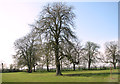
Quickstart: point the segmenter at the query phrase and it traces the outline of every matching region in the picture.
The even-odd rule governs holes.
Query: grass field
[[[118,70],[113,70],[112,74],[110,74],[110,70],[92,70],[94,71],[90,70],[91,71],[86,70],[88,71],[68,71],[62,72],[63,74],[63,76],[55,76],[55,72],[42,72],[44,73],[36,72],[31,73],[21,72],[5,73],[2,74],[2,82],[118,82]]]

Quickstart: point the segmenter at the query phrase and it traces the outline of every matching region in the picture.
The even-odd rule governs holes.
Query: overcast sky
[[[101,48],[103,51],[103,43],[107,42],[105,41],[117,40],[118,38],[118,6],[117,2],[68,2],[67,5],[72,5],[74,8],[74,13],[76,14],[75,23],[76,30],[75,31],[77,36],[82,42],[91,41],[92,41],[101,45],[102,48]],[[37,19],[38,18],[43,6],[47,3],[43,2],[36,0],[24,1],[16,1],[14,0],[10,2],[6,2],[3,0],[0,4],[0,40],[1,38],[0,45],[0,52],[1,50],[0,59],[1,59],[0,61],[5,63],[7,65],[13,63],[12,55],[14,55],[15,54],[14,49],[14,44],[15,40],[25,35],[30,31],[30,27],[27,25],[34,23],[35,19]]]

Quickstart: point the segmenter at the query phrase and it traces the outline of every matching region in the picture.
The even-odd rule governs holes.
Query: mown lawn
[[[46,72],[42,73],[38,72],[33,73],[21,72],[7,73],[3,73],[2,76],[2,82],[118,82],[118,70],[113,70],[113,74],[110,74],[110,70],[93,70],[88,71],[70,71],[62,72],[63,74],[63,76],[55,76],[55,72]]]

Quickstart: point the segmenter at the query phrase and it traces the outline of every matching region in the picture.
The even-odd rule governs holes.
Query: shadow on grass
[[[79,76],[83,77],[84,75],[84,77],[97,76],[109,76],[111,74],[109,73],[83,73],[79,74],[65,74],[62,76],[72,76],[70,77],[75,76]],[[111,73],[117,75],[119,74],[120,76],[120,73]]]

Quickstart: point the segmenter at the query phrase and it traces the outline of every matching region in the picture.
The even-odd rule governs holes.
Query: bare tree
[[[34,67],[34,72],[35,70],[35,65],[38,59],[39,59],[38,52],[37,52],[39,49],[38,44],[39,46],[40,41],[39,43],[38,39],[33,31],[31,33],[20,39],[16,40],[14,44],[16,51],[16,55],[14,55],[14,58],[17,59],[18,63],[18,65],[21,65],[26,66],[26,64],[28,68],[28,72],[31,73],[32,71],[32,67]]]
[[[118,52],[118,45],[117,41],[112,41],[110,42],[106,42],[105,45],[105,49],[106,61],[104,62],[108,63],[112,63],[114,67],[115,70],[116,68],[117,58],[115,58],[119,55]]]
[[[55,3],[51,4],[48,4],[48,5],[44,7],[43,11],[41,13],[40,17],[35,26],[37,30],[41,35],[43,40],[53,44],[50,45],[53,45],[53,50],[55,54],[56,71],[56,75],[63,75],[61,74],[60,63],[60,58],[61,58],[60,56],[59,49],[61,45],[62,42],[66,41],[70,43],[70,40],[77,38],[76,37],[71,29],[74,25],[73,24],[73,20],[75,16],[73,12],[72,11],[72,7],[66,5],[62,3]]]
[[[68,43],[63,43],[62,46],[63,44],[62,48],[60,48],[61,59],[63,59],[65,56],[73,65],[73,69],[75,72],[75,65],[80,63],[81,57],[82,46],[81,46],[80,42],[76,41],[70,44]]]
[[[45,42],[42,46],[43,50],[42,54],[44,59],[43,63],[44,62],[45,65],[46,63],[48,73],[49,71],[49,65],[50,65],[52,60],[54,60],[53,55],[52,45],[49,43]]]
[[[82,51],[83,49],[81,43],[77,41],[74,45],[73,50],[74,51],[72,56],[73,62],[73,69],[75,72],[75,66],[77,63],[77,65],[81,63],[82,59]]]
[[[91,63],[95,63],[96,61],[96,57],[99,52],[98,53],[98,49],[101,48],[95,43],[91,42],[87,42],[84,48],[84,53],[83,60],[86,60],[88,63],[88,69],[90,69]]]

